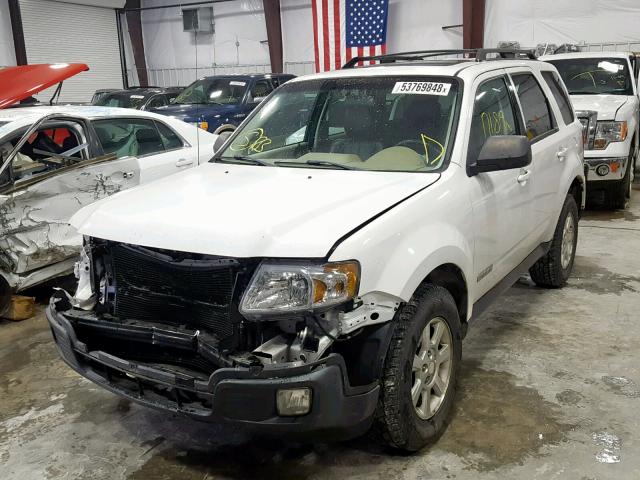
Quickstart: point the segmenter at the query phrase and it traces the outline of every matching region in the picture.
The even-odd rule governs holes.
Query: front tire
[[[617,182],[609,188],[609,190],[605,192],[607,207],[613,209],[625,209],[631,197],[632,185],[632,172],[635,168],[635,154],[632,152],[629,157],[627,168],[623,179]]]
[[[529,272],[533,281],[540,287],[553,288],[559,288],[565,285],[571,273],[574,264],[578,233],[578,209],[574,198],[570,193],[566,198],[557,224],[549,251],[530,268]]]
[[[413,452],[436,440],[443,432],[453,404],[461,356],[462,340],[460,320],[455,302],[450,293],[442,287],[426,284],[420,286],[412,298],[399,312],[393,336],[386,356],[382,380],[382,387],[376,416],[375,427],[387,444],[394,448]]]

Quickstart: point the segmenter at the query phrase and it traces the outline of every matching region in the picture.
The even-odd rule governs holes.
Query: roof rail
[[[399,61],[418,61],[433,57],[447,55],[468,55],[468,58],[475,58],[475,62],[480,62],[499,59],[512,59],[525,58],[533,60],[537,59],[533,50],[525,50],[498,48],[479,48],[476,49],[427,50],[404,52],[390,54],[371,56],[357,56],[348,61],[342,68],[347,69],[355,67],[359,62],[370,61],[378,61],[382,64],[387,63],[393,63]],[[499,58],[488,58],[488,54],[499,54]]]

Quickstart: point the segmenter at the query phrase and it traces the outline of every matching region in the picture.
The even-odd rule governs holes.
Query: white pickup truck
[[[72,223],[85,237],[84,255],[78,265],[79,287],[75,297],[57,294],[46,311],[59,352],[70,367],[101,386],[150,407],[186,414],[201,420],[229,422],[278,436],[344,437],[362,434],[374,424],[388,445],[413,452],[439,436],[452,409],[466,328],[499,295],[527,271],[538,286],[556,288],[565,285],[573,266],[584,187],[582,129],[554,66],[500,50],[513,58],[484,62],[493,51],[479,51],[474,59],[424,60],[447,52],[430,51],[354,60],[339,71],[290,80],[266,99],[218,149],[211,163],[90,205],[74,216]],[[383,65],[352,68],[361,60],[384,60]]]
[[[634,54],[618,52],[581,52],[543,56],[539,59],[553,64],[558,70],[570,94],[573,105],[584,129],[585,139],[585,163],[588,168],[588,193],[604,192],[606,204],[612,208],[625,208],[630,197],[638,150],[639,132],[638,63]]]

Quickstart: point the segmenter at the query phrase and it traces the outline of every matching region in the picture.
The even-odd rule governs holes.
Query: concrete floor
[[[24,323],[0,323],[0,479],[202,479],[225,478],[331,479],[335,478],[428,479],[640,479],[640,362],[640,188],[636,189],[632,208],[625,212],[588,211],[582,222],[575,271],[566,289],[553,291],[534,288],[524,278],[471,328],[464,345],[464,364],[455,413],[448,429],[437,444],[413,456],[396,456],[365,439],[330,445],[297,445],[253,440],[245,433],[148,410],[101,390],[68,369],[57,356],[42,312]]]

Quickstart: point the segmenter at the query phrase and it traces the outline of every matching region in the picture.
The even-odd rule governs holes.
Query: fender
[[[439,181],[405,201],[402,209],[392,209],[374,220],[339,244],[328,260],[357,259],[361,265],[360,296],[373,292],[382,292],[408,301],[422,281],[437,267],[446,264],[452,264],[461,270],[467,284],[468,304],[468,316],[475,298],[473,284],[468,280],[473,278],[473,251],[468,239],[473,238],[471,217],[472,213],[466,182],[458,182],[458,175],[467,175],[458,165],[451,164]]]

